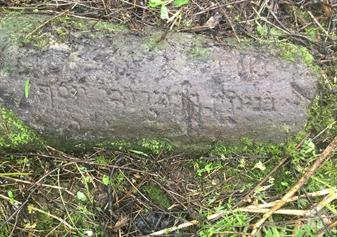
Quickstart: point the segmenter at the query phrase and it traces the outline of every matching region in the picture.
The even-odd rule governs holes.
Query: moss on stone
[[[164,33],[165,32],[151,32],[150,34],[142,39],[142,43],[141,46],[144,50],[149,51],[159,51],[168,47],[168,43],[164,40],[161,40],[161,38]],[[151,31],[151,29],[148,30]]]
[[[29,148],[36,147],[34,148],[40,147],[42,143],[39,137],[27,126],[10,111],[1,107],[0,108],[0,149],[17,149],[28,146]]]
[[[187,51],[187,57],[191,59],[195,59],[195,58],[199,59],[203,59],[209,57],[211,53],[211,50],[205,46],[207,42],[206,38],[202,36],[195,36],[191,42],[192,44],[191,50]]]
[[[2,43],[10,42],[20,46],[27,45],[31,45],[42,49],[54,43],[61,43],[67,40],[70,35],[75,35],[78,33],[88,33],[91,37],[96,38],[102,37],[103,35],[115,32],[125,31],[126,27],[120,24],[107,22],[79,19],[67,15],[58,17],[32,14],[25,14],[21,12],[8,12],[2,11],[1,13],[0,28],[0,47],[5,45]]]
[[[29,40],[29,34],[32,32],[47,19],[45,16],[35,17],[31,15],[25,15],[20,12],[1,12],[0,27],[0,46],[4,47],[8,41],[12,43],[17,45],[21,45]],[[45,40],[44,36],[40,37]]]
[[[127,31],[127,27],[125,25],[112,23],[100,21],[94,24],[94,29],[100,31],[106,31],[111,33],[114,32],[120,32]]]
[[[291,44],[293,43],[285,42],[280,42],[278,43],[279,53],[280,57],[288,61],[293,62],[297,62],[298,60],[302,61],[305,65],[317,72],[319,71],[319,67],[315,64],[314,58],[313,56],[308,49],[302,46]]]
[[[333,65],[323,69],[324,73],[320,81],[319,80],[318,90],[319,92],[309,108],[309,116],[307,126],[307,130],[314,134],[318,134],[324,131],[324,137],[329,140],[330,139],[337,135],[337,108],[336,104],[337,98],[337,83],[335,79],[337,78],[337,66]]]
[[[97,144],[98,147],[107,148],[115,150],[125,151],[126,152],[131,150],[135,150],[143,152],[147,154],[153,155],[157,155],[163,152],[169,152],[173,151],[174,147],[174,145],[168,141],[167,140],[159,139],[155,139],[143,138],[141,139],[130,140],[126,139],[115,139],[108,141],[104,141]]]
[[[314,134],[318,134],[323,131],[325,131],[324,137],[329,139],[337,134],[337,109],[336,105],[337,97],[337,84],[335,78],[337,78],[337,65],[322,68],[315,63],[315,59],[308,48],[294,44],[286,40],[279,38],[280,34],[263,34],[259,45],[271,46],[272,53],[287,61],[295,63],[299,62],[304,64],[320,77],[318,84],[317,94],[308,109],[308,122],[305,131]],[[305,31],[309,38],[315,40],[321,29],[314,27],[307,27]],[[262,27],[260,30],[264,33],[266,32],[266,28]],[[302,17],[304,20],[307,16],[303,15]],[[273,32],[273,28],[268,30]]]

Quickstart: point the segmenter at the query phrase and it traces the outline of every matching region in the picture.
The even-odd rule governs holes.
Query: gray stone
[[[0,51],[1,56],[0,73],[0,101],[31,127],[48,139],[61,144],[69,141],[90,142],[120,138],[132,139],[139,138],[163,138],[181,144],[210,142],[220,140],[232,143],[237,143],[242,136],[265,142],[280,142],[304,128],[307,117],[306,109],[315,94],[317,77],[309,68],[300,63],[292,63],[275,56],[267,47],[251,47],[238,50],[233,47],[218,46],[210,40],[204,39],[191,34],[173,33],[157,46],[153,44],[155,37],[145,37],[130,33],[120,32],[97,38],[84,33],[79,36],[70,36],[67,42],[52,44],[43,50],[32,47],[20,47],[10,43]],[[28,79],[30,83],[28,99],[25,95],[25,84]]]

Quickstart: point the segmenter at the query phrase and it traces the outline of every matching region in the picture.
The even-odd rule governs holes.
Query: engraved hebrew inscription
[[[95,40],[87,35],[75,36],[63,44],[67,46],[62,50],[52,46],[42,51],[34,48],[19,47],[17,52],[9,51],[10,47],[3,47],[1,54],[11,54],[11,61],[3,57],[0,65],[9,65],[14,62],[15,66],[11,73],[0,73],[0,101],[30,126],[35,128],[45,136],[57,136],[57,139],[49,139],[62,142],[69,140],[90,141],[101,139],[126,138],[131,139],[144,137],[177,140],[182,144],[203,141],[213,142],[218,139],[233,142],[239,141],[241,137],[248,136],[261,141],[281,141],[303,128],[306,122],[307,108],[315,94],[317,77],[303,65],[286,62],[276,56],[254,48],[243,51],[216,45],[206,38],[208,57],[192,57],[187,53],[194,49],[190,41],[195,36],[174,33],[165,39],[165,46],[150,50],[145,45],[146,39],[139,35],[123,33],[115,33]],[[28,100],[24,98],[23,87],[26,80],[30,80],[31,86]],[[284,125],[288,126],[290,132],[285,132],[280,128]]]

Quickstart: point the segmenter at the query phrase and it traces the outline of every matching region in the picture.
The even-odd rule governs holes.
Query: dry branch
[[[292,188],[283,196],[279,202],[278,202],[266,213],[264,215],[256,224],[255,222],[253,229],[251,233],[253,235],[255,235],[258,230],[265,221],[274,213],[287,203],[290,198],[301,188],[316,171],[333,153],[336,150],[337,146],[337,135],[333,140],[314,163],[304,174]]]
[[[319,191],[305,194],[305,195],[294,196],[294,197],[288,199],[287,202],[292,202],[297,200],[303,197],[312,197],[325,196],[325,195],[333,193],[333,191],[328,189],[324,189],[324,190]],[[273,207],[276,203],[280,201],[281,200],[276,200],[272,202],[255,205],[250,205],[245,208],[266,208]]]

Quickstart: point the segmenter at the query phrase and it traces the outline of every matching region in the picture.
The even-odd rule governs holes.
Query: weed
[[[173,149],[173,145],[167,141],[160,140],[156,139],[142,139],[137,143],[139,143],[141,147],[149,151],[150,153],[159,155],[162,152],[171,152]]]
[[[246,213],[238,212],[231,212],[232,205],[230,199],[227,204],[220,206],[216,209],[214,213],[221,211],[227,213],[222,218],[218,220],[214,223],[203,224],[200,228],[198,232],[198,236],[204,237],[221,236],[225,236],[234,237],[241,236],[240,232],[246,232],[248,228],[246,223],[249,222],[249,218]],[[207,215],[210,213],[206,213],[203,215]]]
[[[265,24],[260,24],[257,20],[256,23],[256,30],[257,34],[261,37],[266,38],[269,40],[271,40],[276,39],[282,35],[282,31],[274,27],[269,27]]]
[[[267,237],[281,237],[285,235],[286,233],[285,229],[273,227],[268,227],[266,228],[267,227],[263,228],[264,236]]]
[[[113,187],[115,191],[122,191],[124,190],[124,186],[126,183],[126,181],[124,173],[121,171],[115,173],[110,181],[111,182],[111,186]]]
[[[87,201],[87,197],[86,196],[83,192],[79,191],[78,190],[76,195],[77,199],[83,202]]]
[[[16,206],[14,207],[18,208],[18,203],[15,199],[14,194],[11,190],[7,192],[8,194],[9,201],[11,205]]]
[[[307,224],[301,227],[296,229],[295,232],[294,236],[297,237],[314,237],[318,236],[316,235],[312,225],[309,225]]]
[[[216,171],[223,167],[222,166],[221,162],[213,162],[200,159],[194,162],[194,168],[198,177],[203,177],[204,175],[208,175],[215,171]]]
[[[109,164],[109,160],[103,155],[100,155],[95,157],[95,161],[97,164],[101,164],[101,165],[105,164]]]
[[[239,145],[231,146],[227,146],[220,143],[216,144],[210,153],[212,156],[219,157],[227,158],[235,156],[244,155],[248,155],[257,156],[261,158],[273,156],[271,157],[279,157],[282,155],[283,151],[283,144],[278,144],[278,145],[270,143],[263,143],[253,142],[251,139],[243,137],[240,142]]]
[[[151,0],[148,2],[148,6],[152,8],[156,8],[160,7],[160,18],[165,20],[169,19],[169,10],[167,7],[171,1],[161,0]],[[189,2],[189,0],[174,0],[173,3],[175,7],[180,7],[188,4]]]
[[[110,177],[106,175],[103,175],[102,180],[102,182],[105,186],[109,186],[111,183]]]

